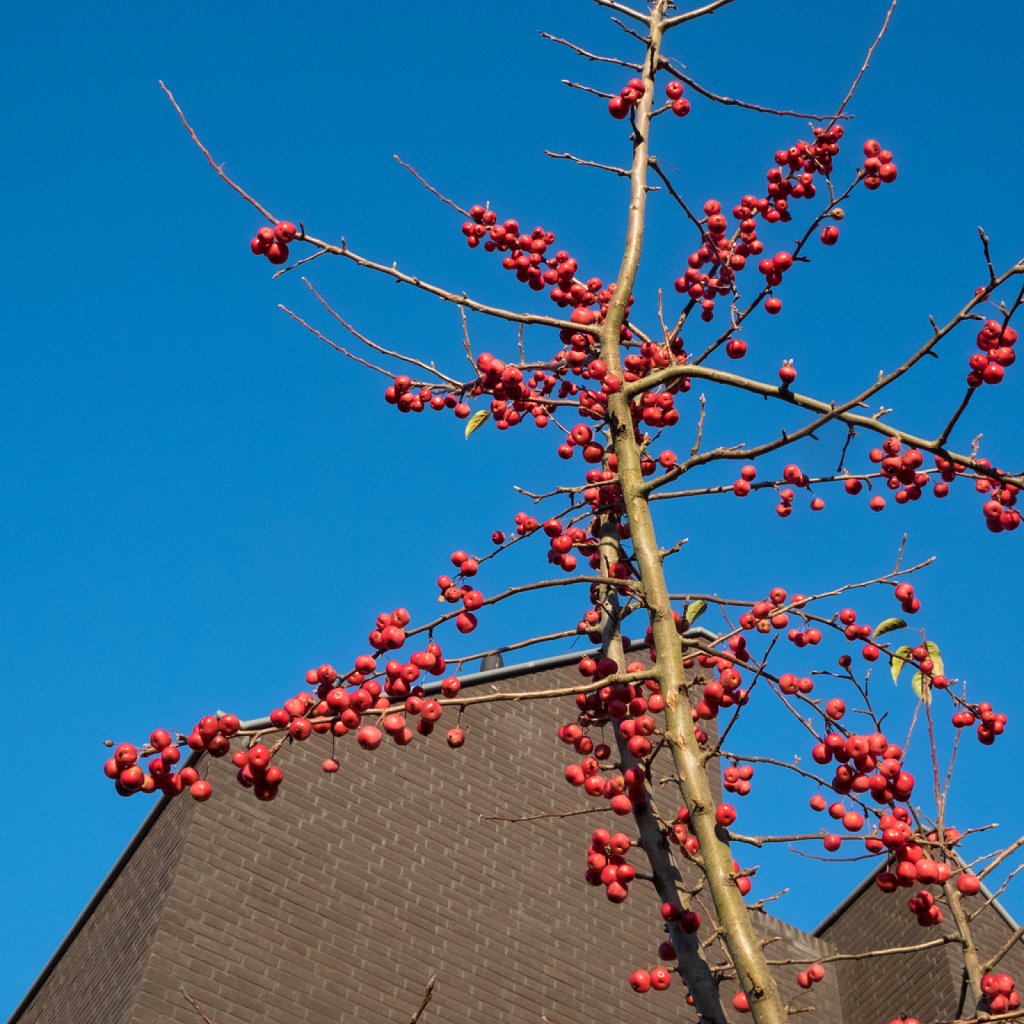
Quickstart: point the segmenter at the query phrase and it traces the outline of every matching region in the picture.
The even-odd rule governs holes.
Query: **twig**
[[[278,307],[300,325],[321,341],[336,351],[350,359],[388,378],[394,378],[392,374],[382,367],[376,365],[356,355],[325,336],[319,331],[283,304],[279,304]]]
[[[851,100],[860,82],[867,71],[872,57],[875,50],[880,43],[886,32],[892,15],[897,4],[897,0],[892,0],[886,14],[882,25],[877,36],[867,52],[865,59],[850,88],[835,114],[834,120],[838,120]]]
[[[732,106],[760,113],[813,121],[826,121],[838,119],[831,114],[825,115],[813,114],[775,108],[715,93],[700,84],[691,77],[675,68],[670,59],[663,58],[661,67],[686,84],[695,92],[714,102],[727,106]],[[843,119],[852,118],[852,114],[839,115]]]
[[[612,64],[628,68],[638,73],[642,72],[642,65],[638,63],[624,60],[620,58],[597,55],[585,50],[569,41],[542,31],[538,33],[542,38],[566,47],[587,60]]]
[[[1024,937],[1024,926],[1018,926],[1006,941],[1002,947],[988,959],[982,967],[983,973],[990,973],[1001,961]]]
[[[614,0],[591,0],[596,4],[603,7],[614,10],[623,15],[634,19],[646,25],[650,25],[650,20],[648,16]]]
[[[997,854],[993,859],[982,871],[978,872],[979,879],[983,879],[1017,850],[1024,845],[1024,834]]]
[[[996,280],[996,273],[992,261],[989,246],[989,238],[982,227],[978,226],[978,232],[983,248],[983,253],[990,277],[990,285]]]
[[[601,807],[592,807],[563,812],[547,812],[517,817],[510,817],[479,815],[479,820],[511,823],[516,822],[525,822],[545,819],[560,818],[566,818],[581,815],[597,813],[607,813],[611,809],[605,805]]]
[[[189,1003],[205,1024],[213,1024],[211,1018],[207,1016],[198,1003],[187,991],[182,985],[180,990],[184,999]]]
[[[276,224],[278,220],[271,213],[224,172],[222,164],[217,164],[208,149],[200,140],[171,92],[166,86],[163,81],[159,81],[159,85],[178,114],[181,121],[194,143],[198,147],[218,176],[246,201],[261,213],[270,222]]]
[[[525,324],[571,330],[575,333],[599,334],[599,329],[594,325],[575,324],[558,318],[538,314],[520,313],[488,305],[471,298],[468,294],[452,292],[413,275],[398,270],[396,265],[386,265],[362,256],[351,249],[343,239],[339,246],[306,233],[296,237],[330,254],[344,258],[363,268],[389,277],[401,284],[407,284],[447,302],[499,319]]]
[[[545,149],[544,154],[550,158],[570,161],[580,166],[596,168],[606,171],[621,177],[630,178],[630,172],[628,169],[586,160],[578,157],[570,153],[556,153]],[[657,190],[657,187],[650,187],[649,191]]]
[[[277,279],[285,274],[293,271],[304,265],[326,254],[321,250],[317,250],[311,254],[297,260],[277,271],[272,276],[273,279]]]
[[[397,154],[393,154],[393,159],[417,179],[427,190],[438,198],[442,202],[458,212],[465,217],[470,217],[469,211],[461,207],[427,182],[412,166],[401,159]]]
[[[562,84],[570,88],[585,92],[596,96],[603,99],[609,99],[615,94],[607,92],[567,79],[562,79]]]
[[[432,997],[435,984],[437,979],[436,975],[432,975],[428,981],[420,1004],[417,1010],[412,1014],[409,1024],[416,1024]]]
[[[366,346],[384,355],[420,368],[436,376],[448,384],[456,388],[461,388],[461,382],[439,371],[432,365],[418,359],[384,347],[370,340],[359,332],[340,315],[307,279],[302,280],[328,313],[351,334]]]
[[[704,6],[664,20],[662,24],[666,31],[676,26],[714,13],[721,8],[730,4],[734,0],[714,0]]]

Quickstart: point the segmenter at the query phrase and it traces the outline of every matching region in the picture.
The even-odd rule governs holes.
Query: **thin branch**
[[[649,165],[664,183],[671,196],[680,206],[688,218],[701,233],[702,241],[705,237],[705,232],[702,223],[690,209],[683,198],[674,187],[667,175],[662,169],[656,157],[649,158]]]
[[[326,254],[322,250],[318,250],[313,253],[288,264],[288,265],[277,271],[272,275],[272,279],[277,279],[285,274],[293,271],[304,265],[309,263]]]
[[[401,159],[397,154],[393,154],[393,159],[417,179],[427,190],[438,198],[442,202],[458,212],[465,217],[470,217],[469,211],[461,207],[456,203],[427,182],[425,178],[416,171],[412,166]]]
[[[460,665],[471,661],[480,660],[492,654],[501,654],[533,646],[538,644],[576,637],[586,636],[575,629],[570,629],[532,638],[460,657],[447,659],[450,663]]]
[[[198,137],[173,95],[163,81],[159,81],[159,85],[178,114],[181,121],[194,143],[200,150],[206,158],[209,164],[223,181],[246,201],[256,209],[270,222],[276,224],[278,220],[271,213],[224,172],[223,165],[215,162],[210,152]]]
[[[437,975],[432,975],[428,981],[420,1004],[417,1010],[412,1014],[409,1024],[417,1024],[423,1012],[429,1003],[432,997],[437,978]]]
[[[936,440],[937,444],[941,445],[945,445],[952,431],[962,415],[966,410],[974,395],[980,389],[974,388],[968,388],[956,409],[945,426],[941,431]]]
[[[991,972],[1001,961],[1024,937],[1024,926],[1018,926],[1006,941],[1003,946],[986,961],[982,966],[982,970],[985,974]]]
[[[892,0],[886,14],[881,28],[877,36],[867,52],[865,59],[848,92],[836,112],[835,119],[839,118],[851,100],[858,86],[868,69],[872,57],[875,50],[880,43],[886,32],[893,13],[897,4],[897,0]]]
[[[628,169],[586,160],[567,152],[563,153],[556,153],[545,149],[544,154],[550,158],[570,161],[580,166],[596,168],[606,171],[620,177],[630,178],[630,172]],[[657,186],[648,188],[648,191],[656,191]]]
[[[608,9],[614,10],[623,15],[631,18],[645,25],[650,25],[650,19],[648,16],[614,0],[592,0],[595,4]]]
[[[790,959],[768,960],[769,964],[773,966],[793,966],[814,963],[827,963],[845,961],[854,961],[878,957],[913,953],[940,946],[957,941],[957,936],[949,934],[914,945],[902,946],[851,953],[836,953],[812,959]]]
[[[190,1004],[197,1014],[205,1024],[213,1024],[211,1018],[207,1016],[198,1003],[187,991],[182,985],[180,991],[184,999]]]
[[[707,99],[725,106],[732,106],[760,113],[813,121],[833,121],[837,119],[834,114],[822,115],[775,108],[715,93],[703,86],[691,77],[677,69],[669,59],[663,59],[661,66],[671,74],[690,87],[693,91]],[[849,119],[852,115],[840,115],[841,119]]]
[[[607,92],[567,79],[562,79],[561,83],[570,88],[585,92],[603,99],[609,99],[616,94]]]
[[[590,61],[613,64],[631,69],[638,73],[642,72],[642,65],[638,63],[624,60],[620,58],[603,56],[591,53],[565,39],[540,31],[539,35],[543,38],[568,48],[578,55]]]
[[[390,277],[398,283],[410,285],[443,300],[485,315],[517,323],[570,330],[574,333],[585,333],[596,335],[600,329],[593,325],[578,324],[557,318],[538,314],[520,313],[485,304],[471,298],[465,293],[456,293],[423,280],[417,276],[399,271],[396,265],[389,266],[360,255],[348,247],[344,240],[339,246],[303,232],[297,239],[323,250],[332,255],[343,257],[360,267]]]
[[[390,379],[394,376],[385,369],[370,362],[356,355],[325,336],[319,331],[283,304],[278,304],[279,308],[318,339],[336,351],[350,359]]]
[[[982,244],[984,258],[989,272],[990,280],[990,284],[994,282],[996,278],[996,274],[991,257],[989,246],[989,238],[983,228],[980,225],[977,230]]]
[[[734,1],[732,0],[714,0],[704,6],[664,20],[662,24],[665,31],[679,25],[714,13]]]
[[[526,816],[512,817],[478,815],[480,821],[492,821],[508,823],[524,822],[548,819],[556,819],[596,813],[608,813],[610,808],[606,806],[592,807],[562,812],[544,812]]]
[[[1022,835],[996,855],[993,859],[982,871],[978,872],[978,878],[983,879],[1015,852],[1018,849],[1024,846],[1024,835]]]
[[[436,376],[448,384],[456,388],[461,388],[461,382],[439,371],[432,365],[418,359],[384,347],[370,340],[359,332],[340,315],[311,283],[308,279],[302,278],[303,282],[321,304],[326,311],[354,337],[368,347],[384,355],[420,368]]]

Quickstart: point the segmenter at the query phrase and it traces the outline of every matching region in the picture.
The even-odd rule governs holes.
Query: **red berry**
[[[293,223],[286,221],[279,221],[273,230],[274,236],[278,242],[288,244],[292,242],[297,234],[297,228]]]

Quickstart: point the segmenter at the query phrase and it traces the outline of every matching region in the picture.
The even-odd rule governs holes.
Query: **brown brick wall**
[[[201,806],[184,797],[168,805],[19,1021],[52,1024],[197,1024],[179,989],[184,986],[217,1024],[246,1024],[266,1020],[300,1024],[405,1022],[417,1006],[428,976],[439,976],[428,1020],[443,1024],[466,1021],[614,1024],[639,1016],[652,1023],[693,1019],[678,980],[667,993],[632,994],[626,981],[633,968],[653,966],[662,933],[657,901],[648,883],[635,881],[628,902],[616,907],[582,881],[589,834],[598,824],[633,833],[632,820],[597,814],[514,823],[482,820],[490,814],[507,817],[605,806],[563,782],[564,765],[575,755],[555,738],[557,726],[573,716],[572,699],[469,707],[465,748],[451,752],[444,743],[445,718],[432,738],[366,753],[349,736],[337,743],[343,770],[331,777],[319,770],[331,740],[322,736],[281,750],[285,781],[277,801],[263,805],[235,784],[229,760],[203,760],[216,791],[213,800]],[[804,963],[780,965],[776,971],[784,995],[810,1024],[883,1024],[899,1009],[939,1017],[954,983],[952,952],[947,946],[936,956],[828,968],[826,978],[807,994],[794,981]],[[913,918],[870,888],[818,939],[764,914],[756,916],[770,959],[808,961],[846,950],[921,939]],[[576,682],[572,666],[501,680],[501,690],[547,688]],[[993,910],[981,930],[990,949],[1006,938],[1009,928]],[[726,983],[722,994],[728,1008],[736,986]],[[675,804],[666,795],[661,812],[670,818]],[[901,1006],[892,1007],[891,991],[901,992]],[[642,854],[629,857],[642,872]],[[698,908],[710,919],[703,895]]]
[[[935,949],[840,964],[839,972],[843,1001],[844,1024],[883,1024],[906,1013],[922,1020],[951,1019],[956,1016],[963,973],[963,962],[959,944],[950,943]],[[913,946],[954,932],[947,912],[942,925],[922,929],[905,905],[908,898],[917,889],[902,889],[886,895],[871,884],[865,888],[822,934],[833,941],[839,951],[852,953],[866,950]],[[994,909],[988,907],[972,922],[972,934],[983,958],[992,955],[1013,933],[1008,922]],[[1024,980],[1024,947],[1019,942],[1000,968]],[[969,913],[982,906],[981,896],[964,901]]]
[[[582,880],[591,829],[611,822],[609,814],[513,823],[483,822],[481,815],[514,816],[599,805],[560,780],[571,750],[556,741],[555,730],[572,713],[571,699],[489,706],[467,710],[467,745],[456,753],[445,747],[444,730],[401,749],[387,743],[374,753],[360,750],[349,737],[338,743],[342,771],[329,778],[318,769],[330,741],[321,737],[281,752],[286,779],[277,801],[264,806],[234,784],[228,762],[209,762],[216,798],[197,809],[131,1020],[194,1023],[195,1014],[173,994],[182,982],[219,1024],[236,1024],[256,1018],[317,1022],[408,1020],[431,973],[439,975],[431,1020],[537,1021],[543,1013],[555,1024],[610,1024],[642,1009],[652,1020],[678,1020],[682,986],[638,998],[625,983],[632,968],[654,965],[661,935],[657,904],[645,882],[635,882],[627,904],[615,907]],[[566,685],[579,678],[572,669],[502,682],[501,688]],[[631,819],[614,819],[614,827],[633,832]]]
[[[171,889],[177,863],[189,832],[189,821],[195,806],[191,800],[169,803],[134,854],[113,882],[102,901],[86,921],[18,1019],[19,1024],[49,1024],[66,1021],[76,1024],[119,1024],[126,1021],[151,950],[163,903]]]

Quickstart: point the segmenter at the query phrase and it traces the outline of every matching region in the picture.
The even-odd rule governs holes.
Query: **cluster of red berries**
[[[646,85],[641,78],[631,78],[626,86],[622,88],[617,96],[613,96],[609,101],[608,106],[609,115],[618,120],[623,120],[628,116],[638,101],[646,92]]]
[[[704,240],[698,249],[688,257],[686,272],[674,282],[674,290],[701,304],[701,319],[706,322],[713,320],[715,304],[718,297],[731,294],[737,273],[743,269],[749,256],[763,251],[763,244],[754,237],[745,237],[741,230],[741,241],[735,245],[727,235],[728,221],[718,200],[710,199],[704,203]],[[732,358],[742,358],[747,347],[742,342],[729,351]]]
[[[272,751],[261,742],[247,749],[235,751],[232,755],[232,762],[237,768],[237,779],[244,788],[251,789],[257,799],[266,802],[275,799],[284,776],[279,766],[272,763]]]
[[[749,795],[751,788],[751,780],[754,773],[753,765],[745,765],[735,765],[726,767],[723,772],[723,786],[726,791],[741,796]]]
[[[289,252],[288,246],[295,238],[297,234],[297,228],[293,223],[286,221],[280,221],[273,228],[266,226],[260,228],[252,239],[250,245],[251,251],[256,255],[265,255],[270,263],[277,265],[283,264],[288,260]]]
[[[584,878],[588,884],[595,887],[604,885],[608,899],[614,903],[622,903],[628,896],[628,887],[635,877],[635,869],[625,861],[625,856],[632,844],[631,839],[623,833],[610,833],[607,829],[599,828],[594,831],[587,855],[587,867]]]
[[[717,677],[704,684],[701,697],[692,707],[692,714],[695,721],[709,721],[717,718],[720,709],[744,705],[748,698],[747,691],[741,687],[742,679],[740,672],[730,664],[729,667],[722,668]]]
[[[957,728],[969,727],[978,722],[977,735],[979,742],[985,745],[992,745],[996,737],[1004,732],[1008,719],[1004,713],[998,713],[994,712],[990,703],[982,702],[976,706],[975,711],[963,710],[955,713],[952,717],[952,724]]]
[[[931,477],[923,468],[924,454],[915,446],[904,449],[899,437],[888,437],[880,447],[869,450],[869,460],[878,467],[888,489],[894,491],[894,500],[899,504],[920,500]],[[976,490],[990,496],[983,507],[986,524],[992,532],[1016,529],[1020,523],[1020,515],[1015,508],[1019,489],[1012,485],[996,484],[980,475],[976,481]],[[950,483],[965,471],[965,467],[951,462],[940,455],[933,457],[939,478],[932,486],[933,496],[944,499],[949,493]],[[738,497],[746,497],[754,488],[757,471],[754,465],[744,465],[731,490]],[[791,515],[796,494],[791,487],[776,488],[779,496],[776,512],[782,519]],[[808,488],[810,480],[795,466],[786,466],[782,482]],[[843,482],[847,495],[858,495],[863,489],[863,480],[858,477],[846,477]],[[869,507],[874,511],[882,511],[887,506],[885,497],[877,493],[870,498]],[[780,379],[787,383],[795,378],[796,372],[788,360],[780,372]],[[824,499],[814,495],[810,502],[811,509],[818,512],[825,507]],[[978,462],[986,468],[991,468],[990,463],[983,459]]]
[[[881,145],[874,139],[869,139],[864,143],[863,152],[865,157],[863,167],[865,175],[863,179],[865,187],[871,190],[877,189],[884,183],[891,183],[897,179],[897,168],[893,161],[893,155],[891,151],[882,149]]]
[[[477,384],[473,391],[474,397],[487,393],[492,396],[490,408],[497,429],[506,429],[519,423],[524,413],[533,415],[536,427],[544,428],[549,420],[549,408],[540,399],[551,395],[557,383],[557,377],[542,370],[535,371],[529,380],[525,380],[519,367],[509,366],[489,353],[483,353],[475,360],[479,376]]]
[[[928,890],[922,890],[907,900],[907,909],[917,916],[918,924],[922,927],[930,927],[940,925],[944,917],[941,910],[936,904],[934,897]]]
[[[1021,1005],[1020,993],[1015,989],[1015,981],[1009,974],[1003,973],[998,974],[988,973],[981,978],[981,987],[984,998],[984,1004],[983,1009],[992,1014],[1000,1014],[1014,1011],[1019,1009]]]
[[[698,838],[689,832],[690,818],[689,809],[685,806],[681,806],[668,834],[669,840],[682,848],[690,857],[694,857],[699,853],[700,845]]]
[[[980,477],[975,481],[976,491],[989,497],[982,506],[985,524],[988,530],[994,533],[1016,530],[1020,526],[1021,518],[1019,511],[1015,508],[1019,495],[1019,487],[1009,484],[998,484],[985,477]],[[991,468],[990,463],[984,459],[978,461],[987,468]]]
[[[270,722],[293,740],[302,741],[317,733],[340,737],[355,729],[357,742],[365,749],[376,749],[387,734],[400,746],[409,743],[414,736],[408,720],[417,717],[416,732],[429,736],[442,712],[442,706],[415,684],[421,674],[444,675],[446,663],[439,645],[431,641],[424,650],[414,652],[406,664],[391,658],[377,678],[368,678],[378,671],[376,658],[367,654],[356,657],[353,670],[343,677],[328,663],[306,673],[306,684],[317,687],[315,692],[301,691],[270,712]],[[149,750],[158,755],[150,760],[148,776],[137,764],[139,753],[131,744],[121,744],[105,768],[120,792],[152,791],[157,787],[172,796],[188,787],[195,800],[209,799],[213,789],[189,766],[174,774],[169,768],[180,759],[180,748],[164,730],[156,730],[151,736]],[[273,750],[260,743],[231,754],[239,782],[263,801],[275,798],[282,779],[281,769],[272,763]],[[219,757],[230,752],[230,739],[241,727],[236,715],[204,716],[183,744]],[[411,621],[408,612],[401,608],[379,615],[369,639],[378,652],[397,649],[405,643],[404,627]],[[452,675],[441,682],[442,697],[453,698],[459,693],[460,680]],[[461,746],[465,737],[462,729],[449,729],[448,742],[451,747]],[[340,768],[333,756],[324,760],[323,770],[331,774]],[[380,715],[380,728],[363,722],[367,711]],[[404,715],[391,710],[391,700],[405,698]],[[126,768],[139,769],[125,775]]]
[[[448,575],[440,575],[436,581],[441,593],[441,599],[452,604],[462,603],[464,609],[455,618],[456,627],[460,633],[467,634],[475,630],[478,623],[475,613],[486,602],[482,592],[466,583],[456,584]],[[470,578],[476,575],[479,570],[479,561],[460,549],[451,554],[450,560],[462,579]]]
[[[857,833],[864,827],[865,820],[863,815],[857,810],[848,808],[842,801],[835,801],[827,806],[828,816],[841,823],[846,832]],[[825,847],[831,850],[838,849],[840,842],[840,837],[832,836],[825,836]],[[820,794],[816,794],[811,803],[812,809],[819,810],[825,807],[826,802]]]
[[[117,746],[113,756],[104,765],[105,775],[114,781],[115,791],[123,797],[139,792],[153,793],[157,790],[168,796],[176,796],[188,789],[192,797],[198,801],[205,801],[212,795],[212,788],[209,782],[201,778],[193,767],[186,765],[176,773],[173,767],[180,761],[182,740],[174,740],[167,730],[157,729],[151,733],[148,746],[140,752],[132,743],[122,743]],[[232,738],[240,730],[240,722],[236,715],[226,714],[218,716],[203,716],[184,741],[184,746],[193,751],[205,751],[218,758],[230,752]],[[151,755],[144,768],[139,762],[140,756]]]
[[[671,103],[672,112],[678,117],[685,117],[689,113],[691,108],[690,101],[683,96],[684,90],[683,82],[676,80],[672,80],[666,83],[665,90],[666,96]]]
[[[400,375],[395,378],[394,383],[386,388],[384,396],[387,403],[397,407],[400,412],[421,412],[428,407],[437,411],[447,408],[453,410],[457,418],[467,418],[471,411],[468,405],[461,403],[454,394],[443,395],[435,393],[428,387],[421,387],[414,392],[412,380],[407,375]]]
[[[633,418],[636,424],[642,423],[646,426],[657,429],[674,426],[679,421],[679,413],[675,406],[675,394],[669,390],[645,392],[638,403],[634,403]],[[676,461],[675,455],[669,451],[670,465],[665,465],[665,458],[659,458],[660,463],[667,468]]]
[[[632,756],[638,759],[647,758],[653,751],[652,736],[658,727],[653,715],[663,710],[664,701],[657,683],[653,680],[609,685],[587,694],[578,694],[577,699],[578,719],[559,727],[558,738],[584,756],[582,762],[569,764],[565,771],[566,780],[572,785],[582,787],[590,796],[608,799],[611,811],[624,816],[648,800],[643,766],[628,766],[620,773],[604,777],[602,764],[611,754],[610,747],[604,743],[595,745],[587,734],[592,727],[612,723]],[[617,672],[619,668],[612,659],[583,657],[578,667],[582,676],[599,681]],[[639,661],[626,665],[629,673],[641,673],[645,667]]]
[[[578,261],[562,249],[552,257],[546,257],[548,249],[555,241],[555,234],[538,225],[529,234],[521,232],[518,220],[509,219],[499,224],[496,212],[478,204],[469,210],[471,220],[462,224],[462,231],[472,249],[483,243],[484,251],[505,253],[501,266],[515,273],[517,279],[537,292],[550,287],[552,300],[561,307],[572,306],[583,310],[602,301],[598,296],[604,291],[601,279],[593,278],[585,284],[576,280]],[[593,313],[590,320],[580,319],[579,323],[594,323]]]
[[[905,808],[896,808],[892,814],[884,814],[879,818],[880,837],[870,837],[865,842],[870,852],[880,852],[884,849],[896,858],[892,868],[881,872],[875,878],[876,887],[884,893],[894,892],[899,888],[910,888],[916,885],[943,886],[951,876],[950,866],[946,861],[927,856],[923,848],[916,840]],[[923,889],[908,900],[908,909],[918,917],[918,923],[924,928],[942,923],[942,913],[928,889]],[[980,886],[976,876],[963,872],[957,882],[958,888],[962,894],[968,895],[977,892]],[[960,837],[956,829],[946,829],[946,842],[953,843]],[[930,835],[930,841],[935,842],[935,833]]]
[[[791,220],[790,199],[811,199],[816,195],[815,174],[831,174],[833,157],[838,153],[843,127],[836,125],[828,129],[816,128],[812,144],[800,139],[793,147],[775,153],[775,166],[767,172],[766,196],[745,195],[731,213],[739,223],[738,241],[727,236],[728,222],[722,211],[721,203],[711,198],[704,204],[704,238],[700,247],[688,257],[686,271],[675,283],[675,289],[701,305],[701,319],[707,322],[712,319],[717,298],[731,293],[737,273],[743,270],[749,257],[760,255],[765,247],[757,234],[757,216],[767,223],[786,222]],[[781,283],[783,273],[793,265],[792,254],[780,252],[770,259],[761,260],[759,267],[769,289]],[[832,245],[838,240],[838,228],[830,225],[822,231],[823,244]],[[773,315],[781,311],[781,300],[771,295],[765,302],[766,311]],[[742,358],[747,349],[744,342],[726,348],[731,358]]]
[[[798,984],[801,988],[806,989],[812,988],[813,984],[817,983],[824,979],[826,972],[825,967],[819,963],[812,963],[804,970],[797,973],[796,978]]]
[[[834,760],[838,762],[831,787],[838,795],[869,794],[879,804],[908,800],[915,784],[915,776],[903,770],[902,760],[904,755],[902,748],[889,742],[883,733],[844,735],[838,732],[827,732],[823,739],[812,747],[811,757],[817,764],[826,765]]]
[[[799,609],[806,603],[806,596],[797,593],[789,600],[786,590],[781,587],[774,587],[770,592],[767,599],[756,602],[752,605],[751,610],[742,614],[739,619],[740,627],[745,630],[755,630],[760,633],[767,634],[773,629],[777,630],[787,628],[789,624],[789,615],[780,609],[788,602],[791,607]]]
[[[983,384],[999,384],[1004,378],[1005,368],[1015,363],[1015,352],[1013,347],[1018,339],[1018,332],[1011,326],[990,319],[984,323],[976,338],[976,343],[980,352],[973,354],[968,360],[970,371],[967,376],[967,383],[970,388],[975,388]]]
[[[659,964],[648,971],[640,969],[633,971],[629,978],[629,983],[634,992],[642,994],[651,990],[662,991],[670,987],[671,979],[671,971]]]

